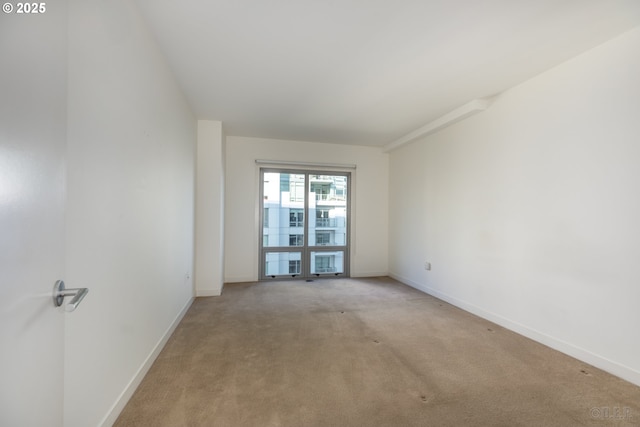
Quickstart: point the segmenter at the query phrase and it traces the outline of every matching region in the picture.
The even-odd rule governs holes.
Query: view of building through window
[[[345,257],[348,241],[347,221],[348,195],[348,174],[330,174],[296,173],[284,171],[263,171],[262,176],[262,246],[262,269],[264,277],[272,277],[284,275],[299,275],[340,274],[345,272]]]

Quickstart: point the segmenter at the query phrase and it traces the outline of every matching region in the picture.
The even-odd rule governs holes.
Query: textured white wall
[[[145,370],[166,333],[192,300],[194,284],[185,276],[193,273],[194,184],[196,121],[163,58],[131,2],[123,0],[93,1],[71,0],[69,4],[67,274],[69,284],[90,288],[90,292],[73,316],[67,316],[65,368],[65,426],[96,426],[104,419],[109,426],[135,385],[140,370]]]
[[[640,212],[640,121],[637,116],[640,111],[640,28],[585,53],[501,95],[487,111],[391,153],[390,168],[390,272],[399,279],[627,379],[640,385],[640,342],[635,338],[640,320],[639,302]],[[425,261],[433,263],[431,272],[422,268]]]
[[[259,238],[258,215],[259,167],[255,164],[256,159],[357,165],[357,169],[352,172],[352,241],[351,276],[387,275],[388,155],[377,148],[331,144],[295,142],[255,138],[227,137],[226,152],[225,225],[225,281],[230,282],[258,280],[258,242]]]

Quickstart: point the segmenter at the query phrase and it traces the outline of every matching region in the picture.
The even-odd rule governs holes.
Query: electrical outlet
[[[425,262],[424,265],[424,269],[427,270],[431,270],[431,263],[429,262]]]

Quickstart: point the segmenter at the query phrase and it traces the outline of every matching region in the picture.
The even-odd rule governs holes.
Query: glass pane
[[[305,189],[305,175],[274,172],[265,172],[263,180],[263,247],[299,247],[304,245],[304,211]]]
[[[309,246],[345,246],[347,233],[347,176],[337,175],[309,175]]]
[[[301,275],[301,262],[302,256],[301,252],[267,252],[265,255],[265,276],[294,275]]]
[[[314,251],[310,252],[311,274],[335,274],[344,273],[344,251],[319,252]]]

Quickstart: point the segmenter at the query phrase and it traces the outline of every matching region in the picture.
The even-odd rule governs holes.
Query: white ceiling
[[[499,93],[640,24],[640,0],[136,0],[142,14],[160,44],[198,119],[222,120],[228,135],[381,146],[390,143],[469,101]]]

